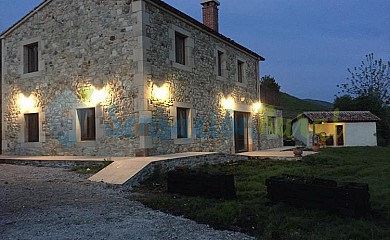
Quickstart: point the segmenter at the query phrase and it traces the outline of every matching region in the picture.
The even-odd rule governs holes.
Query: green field
[[[244,232],[262,239],[382,239],[390,239],[390,147],[385,148],[377,147],[356,147],[352,148],[331,148],[323,149],[318,155],[306,157],[301,161],[290,162],[284,161],[249,161],[225,165],[210,165],[202,167],[198,171],[212,173],[231,173],[235,175],[235,182],[237,193],[237,199],[229,201],[213,200],[197,197],[186,197],[166,193],[166,176],[156,172],[153,177],[137,189],[137,200],[152,208],[193,219],[200,223],[206,223],[217,229],[225,229]],[[281,203],[271,205],[266,196],[265,178],[281,174],[290,174],[331,179],[340,182],[352,181],[368,183],[371,197],[372,212],[365,218],[354,218],[342,217],[319,210],[296,208]]]

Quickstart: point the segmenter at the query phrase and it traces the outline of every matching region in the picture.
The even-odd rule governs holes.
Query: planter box
[[[234,182],[234,175],[225,175],[207,174],[203,174],[195,173],[187,171],[169,171],[168,174],[168,192],[181,194],[189,196],[199,196],[213,198],[232,199],[236,197],[236,192]]]
[[[347,183],[339,187],[335,181],[323,179],[314,179],[313,181],[309,181],[302,177],[296,176],[286,175],[284,176],[271,177],[266,180],[267,191],[269,199],[274,202],[285,202],[292,205],[309,208],[318,208],[323,209],[343,215],[350,216],[364,216],[369,212],[370,208],[368,186],[367,184],[359,183]]]

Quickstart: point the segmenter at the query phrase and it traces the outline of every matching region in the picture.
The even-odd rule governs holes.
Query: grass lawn
[[[390,147],[352,147],[350,148],[330,148],[324,149],[317,155],[305,157],[302,161],[295,162],[279,161],[250,161],[224,165],[209,165],[202,167],[198,171],[213,173],[230,173],[235,175],[235,182],[237,193],[237,199],[229,201],[174,195],[166,193],[166,176],[157,174],[135,190],[143,194],[137,194],[137,200],[152,208],[177,215],[182,215],[201,223],[206,223],[215,228],[232,230],[244,232],[263,239],[390,239]],[[366,218],[354,218],[342,217],[319,210],[296,208],[281,203],[272,205],[266,197],[265,178],[282,174],[290,174],[331,179],[340,182],[351,181],[368,183],[371,197],[372,213]]]

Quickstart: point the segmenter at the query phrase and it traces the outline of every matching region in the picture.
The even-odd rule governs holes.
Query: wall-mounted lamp
[[[167,101],[169,98],[170,91],[169,88],[169,84],[164,84],[160,87],[153,83],[151,89],[151,93],[152,101]]]
[[[255,102],[252,106],[253,112],[255,113],[259,113],[262,107],[262,106],[261,102]]]
[[[235,103],[233,98],[231,97],[227,98],[223,98],[222,100],[222,104],[223,108],[228,109],[233,109]]]
[[[105,87],[99,90],[95,88],[90,98],[90,101],[95,104],[100,103],[106,100],[108,96],[108,92]]]
[[[102,102],[106,100],[108,96],[108,94],[107,87],[103,87],[103,88],[99,90],[97,89],[93,86],[86,86],[88,87],[83,87],[79,88],[77,93],[80,99],[84,102],[90,102],[94,104],[97,104]]]
[[[22,112],[26,111],[31,110],[36,107],[36,103],[37,103],[36,99],[32,94],[28,97],[25,97],[24,94],[20,93],[18,97],[18,104]]]

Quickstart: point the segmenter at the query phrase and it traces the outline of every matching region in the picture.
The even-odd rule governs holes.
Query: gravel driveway
[[[253,239],[243,234],[225,231],[217,231],[205,225],[198,224],[190,220],[173,216],[147,208],[137,202],[129,200],[126,193],[108,187],[104,184],[91,182],[84,176],[62,169],[0,164],[0,239],[91,239],[217,239]]]

